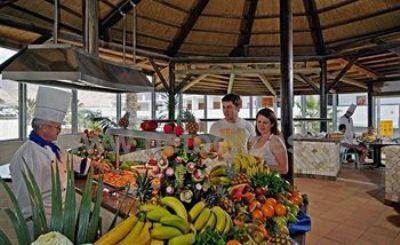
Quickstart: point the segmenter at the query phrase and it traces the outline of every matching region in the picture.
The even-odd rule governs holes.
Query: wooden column
[[[320,62],[321,69],[320,76],[320,118],[327,118],[327,91],[326,87],[327,81],[327,62],[328,61],[324,60]],[[320,124],[320,132],[327,132],[327,121],[321,121]]]
[[[175,63],[173,62],[172,61],[169,65],[169,82],[168,101],[168,117],[170,121],[175,120],[175,112],[176,100],[175,77]]]
[[[372,92],[373,94],[373,84],[374,83],[370,82],[368,84],[368,127],[370,127],[374,125],[373,120],[373,114],[374,108],[373,97]]]
[[[287,147],[289,171],[285,178],[291,183],[293,183],[293,147],[288,140],[292,137],[293,131],[293,82],[293,23],[292,0],[280,0],[280,38],[281,54],[280,58],[281,62],[281,91],[280,95],[281,99],[281,124],[283,136]]]

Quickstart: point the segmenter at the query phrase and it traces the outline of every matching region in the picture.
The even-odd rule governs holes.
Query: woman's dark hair
[[[346,125],[344,124],[340,124],[338,129],[340,130],[338,131],[344,130],[342,129],[346,130]]]
[[[257,119],[259,115],[261,115],[269,119],[272,125],[273,125],[271,129],[271,133],[275,135],[280,135],[280,131],[279,131],[277,123],[277,119],[274,112],[271,109],[267,108],[266,108],[259,110],[256,116],[256,128],[255,126],[256,133],[259,137],[261,134],[257,128]]]

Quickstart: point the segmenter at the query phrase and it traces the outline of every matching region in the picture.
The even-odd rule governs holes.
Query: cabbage
[[[38,237],[39,238],[30,245],[73,245],[73,243],[66,237],[60,233],[58,232],[53,231],[42,235]]]

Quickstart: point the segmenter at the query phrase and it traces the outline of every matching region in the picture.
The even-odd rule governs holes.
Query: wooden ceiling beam
[[[123,1],[101,20],[99,26],[99,35],[101,39],[109,41],[108,31],[109,29],[110,28],[120,21],[122,17],[122,15],[127,13],[133,9],[133,5],[137,5],[139,4],[141,0],[125,0],[127,1]]]
[[[0,9],[4,8],[2,7],[7,7],[9,5],[18,1],[19,0],[2,0],[4,1],[0,1]]]
[[[339,26],[346,25],[350,24],[354,22],[361,21],[371,18],[390,13],[400,10],[400,4],[392,4],[394,5],[386,9],[380,9],[374,12],[357,16],[344,20],[325,25],[326,26],[322,26],[323,31],[324,30],[327,30],[331,28],[334,28]],[[302,0],[305,1],[307,0]]]
[[[327,85],[327,91],[328,91],[335,86],[339,84],[341,80],[344,76],[350,69],[354,64],[357,61],[358,57],[353,57],[339,73],[335,78],[331,84]]]
[[[32,24],[28,24],[24,22],[16,20],[12,18],[5,16],[0,15],[0,25],[2,25],[17,29],[24,31],[35,33],[42,35],[51,35],[52,33],[51,31],[45,28]]]
[[[348,84],[361,88],[368,89],[368,87],[365,82],[364,84],[363,82],[352,79],[345,77],[347,78],[343,78],[340,80],[344,83]]]
[[[39,19],[50,24],[53,24],[53,19],[46,16],[44,16],[40,14],[14,4],[10,4],[7,6],[24,14],[26,14],[38,19]],[[82,31],[72,26],[61,23],[59,23],[59,27],[77,34],[82,34]]]
[[[257,8],[258,0],[245,0],[243,10],[243,16],[240,27],[240,37],[239,35],[237,46],[231,51],[230,56],[248,56],[249,51],[248,50],[248,46],[249,44],[253,26],[255,13]]]
[[[235,79],[235,74],[231,73],[230,76],[228,87],[227,94],[233,93],[232,92],[233,86]]]
[[[318,14],[326,12],[337,9],[356,2],[360,0],[344,0],[342,1],[328,6],[318,9],[317,12]]]
[[[170,92],[170,88],[167,82],[161,72],[159,67],[154,61],[152,58],[150,58],[148,59],[151,64],[152,65],[154,70],[161,81],[165,89]]]
[[[281,74],[280,73],[280,69],[278,68],[252,69],[237,69],[239,68],[231,69],[223,69],[217,68],[219,69],[184,69],[176,70],[176,74],[193,74],[197,75],[208,74],[220,74],[218,75],[225,74],[249,74],[247,75],[254,74],[277,75]],[[318,73],[320,72],[320,68],[316,67],[311,67],[309,68],[296,68],[295,67],[294,72],[299,73]]]
[[[320,92],[319,85],[317,84],[313,81],[307,77],[302,74],[296,73],[294,75],[295,80],[296,78],[297,80],[309,85],[318,95]]]
[[[207,77],[207,74],[203,74],[205,75],[202,75],[196,78],[189,83],[180,90],[181,93],[185,92],[187,90],[193,86],[195,85],[206,77]]]
[[[367,76],[375,79],[379,77],[379,73],[378,75],[377,72],[372,70],[371,69],[366,67],[362,64],[358,63],[360,62],[355,62],[353,65],[352,69],[359,71],[361,73],[366,75]],[[340,64],[341,63],[343,65],[348,64],[346,63],[350,62],[350,59],[346,58],[342,58],[338,60]]]
[[[168,48],[166,54],[169,56],[175,56],[178,52],[181,46],[185,40],[190,31],[197,21],[204,9],[207,5],[209,1],[210,0],[199,0],[196,5],[190,13],[189,13],[187,18],[184,24],[181,29],[177,34],[173,41]]]
[[[275,90],[272,86],[270,82],[268,80],[266,76],[262,74],[258,74],[258,76],[267,89],[275,96],[277,95],[276,91]]]
[[[58,4],[59,8],[72,15],[81,19],[83,18],[81,13],[77,12],[74,10],[64,5],[59,2]],[[47,2],[53,5],[55,0],[44,0]]]
[[[325,55],[327,52],[324,41],[320,22],[319,15],[318,16],[315,0],[303,0],[303,2],[304,8],[307,14],[307,18],[313,42],[315,46],[316,52],[319,55]]]

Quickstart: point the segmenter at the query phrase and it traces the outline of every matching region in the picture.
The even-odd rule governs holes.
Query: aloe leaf
[[[24,158],[23,158],[25,166],[26,171],[28,174],[30,181],[31,179],[31,184],[33,188],[33,192],[29,194],[34,198],[38,215],[39,221],[41,225],[41,227],[44,233],[48,233],[48,228],[45,214],[43,202],[41,192],[34,176],[31,170],[28,166]]]
[[[38,208],[36,208],[37,203],[34,196],[35,195],[34,192],[31,181],[28,178],[24,170],[22,173],[22,175],[28,191],[30,200],[31,202],[32,213],[33,231],[33,238],[34,240],[43,233],[43,229],[42,224],[40,220],[38,212]]]
[[[74,177],[70,155],[68,153],[67,158],[67,183],[65,201],[64,205],[63,224],[63,233],[68,239],[74,243],[75,243],[75,239],[76,217],[77,219],[76,212],[76,203]]]
[[[88,229],[92,200],[92,190],[93,172],[93,168],[90,168],[90,170],[85,184],[85,188],[83,194],[79,211],[78,223],[77,238],[76,242],[77,244],[81,244],[86,242],[85,240],[87,236],[88,232],[87,227]]]
[[[19,222],[21,224],[19,229],[15,231],[18,232],[18,237],[21,237],[25,242],[20,244],[29,244],[30,239],[29,235],[29,231],[27,226],[19,204],[14,194],[11,189],[8,185],[4,180],[0,178],[0,184],[2,185],[11,201],[16,217],[15,222]]]
[[[89,226],[86,242],[93,242],[95,239],[96,233],[99,227],[100,213],[101,204],[103,196],[103,181],[101,177],[98,181],[97,187],[96,200],[90,221]]]
[[[27,225],[26,224],[24,220],[21,224],[20,220],[17,219],[17,215],[15,211],[14,213],[10,208],[5,208],[4,211],[6,213],[10,220],[15,231],[17,235],[17,239],[19,244],[30,244],[30,239],[29,234],[27,237],[19,234],[19,231],[23,225]],[[1,242],[0,244],[2,244]]]
[[[7,245],[11,245],[11,242],[2,230],[0,230],[0,244]]]
[[[56,172],[52,167],[51,169],[52,191],[52,206],[51,215],[50,226],[50,230],[55,231],[62,232],[63,228],[62,215],[62,203],[61,186],[59,172],[58,164],[56,164]]]

